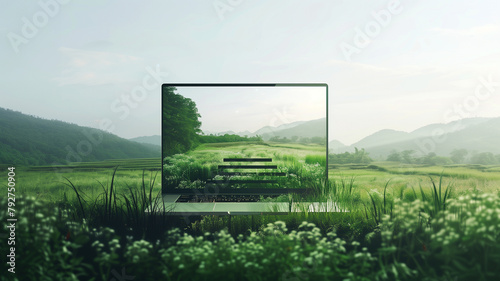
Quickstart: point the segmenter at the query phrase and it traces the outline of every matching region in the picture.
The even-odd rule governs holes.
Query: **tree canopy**
[[[360,149],[359,150],[356,146],[355,148],[355,152],[353,153],[346,152],[339,154],[328,154],[329,159],[329,163],[340,164],[356,163],[360,163],[367,164],[372,162],[373,160],[367,155],[370,154],[366,152],[364,148]]]
[[[162,113],[162,144],[165,155],[171,155],[179,153],[183,153],[198,145],[198,139],[197,134],[201,132],[200,128],[201,122],[197,119],[201,117],[194,101],[179,94],[175,93],[176,87],[166,87],[163,92]]]

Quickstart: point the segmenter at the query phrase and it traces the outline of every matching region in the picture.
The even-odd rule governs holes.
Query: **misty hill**
[[[330,152],[336,154],[345,152],[350,150],[348,146],[337,140],[330,140],[328,144],[328,148]]]
[[[253,133],[254,135],[258,135],[262,136],[267,135],[272,135],[277,132],[279,131],[293,128],[299,125],[301,125],[307,122],[308,121],[297,121],[295,122],[290,123],[279,125],[281,126],[274,127],[270,126],[266,126],[258,130]]]
[[[318,136],[325,137],[324,134],[326,126],[326,118],[321,119],[308,121],[299,121],[280,125],[276,127],[266,126],[254,132],[247,131],[242,131],[237,133],[232,130],[220,132],[204,131],[203,133],[206,135],[214,134],[213,135],[221,136],[225,134],[234,134],[243,137],[253,137],[257,135],[261,135],[265,141],[274,136],[285,137],[289,138],[293,136],[302,137],[313,137]],[[154,135],[152,136],[145,136],[128,139],[131,141],[147,144],[161,146],[161,135]],[[345,145],[341,144],[343,148]]]
[[[326,118],[322,118],[320,119],[302,122],[297,122],[291,126],[278,127],[274,130],[268,133],[262,134],[262,139],[266,140],[274,136],[277,136],[281,138],[290,138],[294,136],[301,137],[310,137],[308,138],[317,137],[326,137]]]
[[[442,156],[449,156],[450,152],[456,149],[466,149],[471,152],[490,152],[496,154],[500,153],[500,122],[500,118],[469,118],[451,122],[446,124],[431,124],[415,130],[410,133],[392,130],[382,130],[368,136],[344,149],[346,151],[351,151],[354,147],[363,148],[370,153],[370,157],[381,160],[385,160],[392,151],[414,150],[416,155],[422,156],[432,152]]]
[[[161,136],[159,135],[153,135],[151,136],[143,136],[129,139],[130,141],[134,141],[139,143],[148,144],[154,145],[161,146]]]
[[[219,135],[230,134],[235,134],[244,137],[245,135],[249,137],[260,135],[264,140],[268,140],[272,137],[276,136],[282,138],[291,138],[292,136],[303,137],[326,137],[326,118],[321,118],[321,119],[306,121],[298,121],[290,123],[284,124],[274,127],[270,126],[266,126],[259,129],[254,132],[245,131],[236,133],[232,131],[218,132],[216,133],[207,131],[203,132],[208,135],[209,134]]]
[[[265,126],[259,129],[254,132],[251,132],[247,130],[239,132],[235,132],[231,130],[219,132],[206,131],[202,132],[207,135],[213,134],[214,135],[235,134],[244,137],[244,136],[253,137],[257,135],[271,135],[275,132],[286,129],[292,128],[299,125],[304,123],[308,121],[295,121],[297,122],[288,123],[273,127],[274,126]]]
[[[412,137],[422,137],[429,136],[433,135],[435,131],[446,133],[450,133],[454,132],[473,126],[477,125],[489,120],[489,118],[466,118],[468,119],[463,119],[444,124],[439,123],[433,124],[428,125],[417,129],[411,132]]]
[[[375,146],[387,145],[407,140],[411,138],[410,134],[406,132],[399,131],[388,129],[384,129],[373,134],[367,137],[366,137],[352,145],[353,147],[364,148]]]
[[[28,115],[8,109],[0,108],[0,163],[16,165],[36,165],[67,164],[68,162],[95,161],[110,159],[160,157],[160,148],[130,141],[104,131],[55,120],[48,120]]]

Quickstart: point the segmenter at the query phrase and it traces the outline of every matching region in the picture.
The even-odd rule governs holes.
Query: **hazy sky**
[[[326,117],[326,87],[306,87],[297,86],[293,87],[177,87],[177,93],[189,98],[195,102],[201,117],[201,130],[210,133],[229,131],[240,132],[247,131],[254,132],[266,126],[274,127],[298,121],[305,121],[314,120]]]
[[[160,82],[328,82],[330,89],[330,138],[349,144],[384,128],[409,131],[430,123],[442,123],[470,116],[492,117],[500,115],[500,30],[500,1],[412,1],[408,0],[392,1],[250,1],[238,0],[192,1],[71,1],[42,0],[38,1],[2,1],[0,33],[4,36],[0,43],[0,106],[49,119],[57,119],[85,126],[102,127],[124,138],[160,134]]]

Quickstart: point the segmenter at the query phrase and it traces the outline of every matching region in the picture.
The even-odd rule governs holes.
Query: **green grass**
[[[100,194],[102,185],[108,185],[113,177],[119,192],[126,191],[128,187],[140,187],[142,183],[142,174],[143,170],[152,172],[161,170],[161,159],[126,159],[124,160],[111,160],[99,162],[93,162],[77,163],[64,166],[56,166],[55,168],[50,166],[28,167],[16,167],[16,172],[17,194],[30,195],[48,201],[58,201],[64,198],[72,199],[75,198],[75,194],[65,178],[69,180],[93,200]],[[154,187],[154,191],[159,191],[161,188],[161,181],[157,181]],[[112,175],[115,167],[119,167],[114,177]]]
[[[468,165],[437,166],[410,165],[391,162],[376,162],[368,165],[358,164],[348,164],[342,165],[330,163],[329,176],[330,179],[339,179],[343,177],[356,177],[355,189],[363,190],[362,197],[369,200],[367,193],[374,191],[379,193],[383,193],[385,185],[390,179],[389,190],[403,190],[404,194],[410,196],[412,188],[418,189],[420,185],[427,185],[431,184],[430,176],[437,178],[442,177],[442,186],[452,185],[454,190],[458,195],[472,191],[493,192],[497,192],[500,187],[500,172],[496,172],[500,167],[498,166],[485,166],[485,169],[479,170]]]
[[[326,166],[326,156],[324,155],[306,155],[305,159],[305,163],[310,164],[318,164],[322,166]]]
[[[202,187],[211,180],[222,181],[232,188],[246,188],[250,187],[261,188],[298,188],[306,186],[316,187],[323,176],[326,169],[326,156],[322,156],[317,153],[325,146],[315,145],[291,144],[285,146],[279,143],[233,142],[235,143],[211,143],[203,144],[188,153],[173,155],[165,158],[164,171],[166,186],[177,188],[198,188]],[[219,170],[218,165],[229,165],[223,162],[223,158],[251,158],[254,157],[271,158],[273,163],[268,163],[279,167],[273,170],[251,169],[229,169]],[[230,183],[239,180],[276,180],[276,183],[265,183],[261,184],[247,183]],[[261,175],[260,172],[274,172],[286,174],[283,176]],[[223,175],[227,172],[243,172],[247,175]],[[231,162],[231,165],[245,165],[249,162]]]
[[[367,165],[330,165],[328,182],[318,182],[312,195],[302,200],[335,202],[350,211],[339,213],[314,213],[304,212],[285,216],[262,215],[229,217],[205,216],[186,219],[163,216],[168,209],[149,216],[143,211],[149,206],[162,206],[159,195],[161,189],[158,160],[136,160],[144,169],[132,169],[134,160],[90,163],[60,167],[57,173],[52,169],[16,167],[16,207],[19,219],[16,236],[26,242],[18,246],[18,267],[26,270],[18,276],[30,276],[31,280],[43,280],[41,276],[54,279],[76,280],[71,272],[84,281],[96,276],[98,280],[111,280],[111,269],[126,267],[127,273],[143,280],[150,279],[182,280],[189,276],[192,280],[225,279],[232,277],[244,280],[266,280],[263,275],[271,279],[328,280],[335,278],[358,280],[469,280],[494,280],[500,273],[496,265],[500,263],[500,237],[497,229],[500,224],[500,167],[473,165],[431,166],[411,166],[388,162],[378,162]],[[305,162],[308,155],[317,155],[314,147],[273,144],[266,146],[250,144],[203,145],[191,153],[206,162],[193,165],[193,173],[205,173],[200,167],[211,164],[213,152],[223,149],[230,155],[238,154],[242,157],[264,157],[270,153],[278,160],[291,164]],[[0,210],[0,219],[6,220],[6,208]],[[0,248],[3,252],[7,250],[5,242]],[[291,200],[283,196],[277,200]],[[6,183],[5,174],[0,179]]]
[[[233,236],[224,230],[228,217],[205,216],[183,232],[175,227],[158,239],[125,238],[125,233],[115,231],[111,228],[93,225],[97,220],[79,222],[64,209],[52,208],[32,198],[19,197],[18,214],[20,219],[16,236],[26,242],[17,246],[17,268],[27,268],[18,273],[18,277],[33,280],[87,280],[94,276],[98,280],[110,280],[113,268],[126,268],[127,274],[145,280],[159,279],[176,280],[205,280],[213,278],[220,280],[274,280],[286,278],[300,278],[304,280],[331,280],[335,278],[358,280],[475,280],[495,280],[499,273],[497,265],[500,261],[498,254],[500,237],[496,228],[500,223],[500,199],[497,194],[469,194],[450,200],[446,208],[441,208],[432,217],[426,210],[433,202],[416,199],[410,202],[394,199],[391,213],[383,215],[377,226],[370,226],[371,217],[364,220],[361,212],[325,214],[305,213],[289,216],[253,216],[251,221],[245,216],[233,218]],[[100,211],[91,215],[116,220],[124,217],[129,224],[133,219],[113,210],[117,205],[107,205],[115,199],[109,185],[103,194],[109,199],[96,202]],[[0,219],[6,220],[6,213],[4,209],[0,214]],[[0,250],[7,251],[7,247],[2,243]],[[147,191],[145,184],[139,193]],[[440,187],[428,186],[437,191]],[[4,197],[0,203],[7,204]]]
[[[52,171],[61,173],[75,171],[95,171],[100,170],[104,168],[113,168],[117,166],[120,166],[122,170],[157,170],[161,168],[161,158],[143,158],[141,159],[114,159],[102,161],[94,162],[79,162],[71,163],[67,165],[53,165],[39,166],[25,167],[23,168],[29,171]]]

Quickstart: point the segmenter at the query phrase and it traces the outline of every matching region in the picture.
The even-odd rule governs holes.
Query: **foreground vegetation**
[[[62,182],[44,190],[43,176],[51,173],[26,169],[17,171],[16,200],[16,274],[1,274],[3,280],[78,280],[120,280],[117,276],[127,276],[136,280],[288,280],[494,280],[499,276],[500,252],[499,226],[500,222],[499,174],[496,166],[404,166],[391,162],[374,162],[366,165],[355,164],[335,165],[330,166],[330,182],[319,188],[310,200],[332,200],[350,211],[343,213],[301,213],[283,216],[187,217],[168,217],[165,209],[147,216],[143,211],[151,206],[162,205],[157,171],[137,171],[114,169],[90,171],[90,164],[81,171],[76,168],[65,174],[61,172]],[[53,191],[62,192],[66,197],[47,196]],[[0,219],[6,221],[6,207],[0,211]],[[0,250],[3,254],[8,251],[7,244],[2,242]],[[29,187],[34,181],[39,188],[32,192]],[[0,205],[7,205],[6,198],[2,197]],[[87,178],[101,177],[98,183]],[[8,264],[4,263],[1,270],[7,272]]]
[[[329,226],[325,219],[328,215],[311,216],[300,215],[281,218],[288,222],[279,220],[262,225],[258,229],[231,235],[225,230],[209,232],[210,226],[216,225],[222,218],[205,217],[194,226],[206,232],[198,234],[192,233],[193,229],[180,230],[173,228],[154,240],[125,235],[105,226],[96,226],[86,220],[73,220],[71,211],[41,203],[33,197],[18,197],[18,224],[16,230],[16,274],[2,274],[4,280],[52,280],[109,280],[115,276],[126,276],[147,280],[158,278],[167,280],[396,280],[493,280],[499,275],[500,252],[498,226],[500,222],[500,199],[497,194],[472,194],[449,200],[438,207],[430,201],[418,199],[410,202],[398,199],[391,202],[391,211],[384,214],[377,225],[370,223],[372,210],[368,212],[366,233],[352,233],[360,225],[353,225],[356,214],[347,214],[342,227],[350,229],[351,235],[346,235],[350,231]],[[6,221],[6,211],[1,211],[0,219]],[[1,252],[8,251],[6,243],[2,243]],[[2,270],[6,272],[8,264],[3,263]],[[4,196],[0,204],[7,204]],[[305,219],[316,222],[298,222]]]

